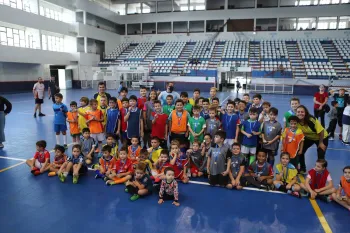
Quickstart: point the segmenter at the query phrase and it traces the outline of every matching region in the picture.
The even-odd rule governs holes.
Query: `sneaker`
[[[64,183],[66,178],[62,172],[59,176],[60,181],[63,183]]]
[[[33,116],[34,116],[35,119],[37,116],[35,112]]]
[[[333,137],[329,137],[329,141],[334,141],[334,138]]]
[[[38,116],[40,117],[47,116],[45,114],[41,113],[40,112]]]
[[[64,148],[67,150],[68,149],[68,145],[66,144],[64,144]]]
[[[35,172],[39,170],[38,168],[34,167],[31,169],[31,173],[34,175]]]
[[[32,174],[35,176],[37,176],[41,174],[42,173],[38,170],[37,170]]]
[[[73,176],[73,184],[77,184],[78,182],[78,176],[74,175]]]
[[[296,197],[301,198],[301,196],[300,192],[297,192],[295,191],[291,193],[291,195]]]
[[[341,140],[343,140],[342,134],[339,134],[339,140],[343,141]]]
[[[115,185],[115,182],[111,180],[107,180],[109,181],[106,181],[106,185],[109,186]]]
[[[317,195],[318,199],[322,201],[327,203],[331,202],[331,198],[329,196],[323,195],[318,195],[318,197]]]
[[[103,179],[105,182],[109,180],[108,177],[104,177]]]
[[[57,175],[56,172],[49,172],[48,175],[50,177],[52,177]]]
[[[0,148],[4,148],[4,146],[1,142],[0,144]]]
[[[126,187],[124,191],[127,193],[129,192],[127,188]]]
[[[139,195],[135,194],[129,199],[132,201],[137,201],[135,200],[139,199]]]

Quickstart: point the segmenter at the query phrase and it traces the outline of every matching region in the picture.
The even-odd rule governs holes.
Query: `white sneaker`
[[[334,141],[334,139],[335,138],[331,137],[330,136],[329,141]]]
[[[4,148],[4,146],[1,142],[0,144],[0,148]]]

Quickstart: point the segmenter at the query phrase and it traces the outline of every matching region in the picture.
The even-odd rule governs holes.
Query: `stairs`
[[[298,43],[295,41],[286,41],[286,45],[289,58],[293,74],[294,78],[304,79],[307,78],[307,74],[306,71],[299,48]]]
[[[132,43],[117,57],[116,61],[118,65],[119,64],[125,60],[130,54],[138,45],[137,43]]]
[[[224,50],[225,46],[225,42],[218,41],[220,42],[215,42],[215,45],[212,53],[211,58],[209,62],[208,68],[212,68],[217,69],[219,63],[220,63]]]
[[[249,44],[249,57],[248,59],[249,63],[248,63],[250,67],[252,67],[253,70],[260,70],[260,65],[261,67],[260,60],[260,42],[258,41],[250,41]]]
[[[141,66],[148,67],[150,64],[156,57],[159,52],[165,44],[166,43],[156,43],[156,45],[152,48],[144,59],[140,64]]]
[[[187,42],[180,55],[176,62],[171,71],[171,75],[179,75],[183,72],[184,68],[185,65],[188,60],[188,59],[192,53],[193,49],[195,48],[196,42]]]
[[[346,65],[343,59],[338,50],[335,46],[332,41],[322,41],[321,44],[327,55],[329,60],[331,63],[336,73],[337,77],[342,78],[350,78],[350,75]]]

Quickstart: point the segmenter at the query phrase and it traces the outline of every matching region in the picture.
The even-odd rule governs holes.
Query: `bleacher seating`
[[[112,53],[106,56],[100,63],[101,66],[117,65],[122,66],[151,66],[151,75],[170,75],[207,76],[215,74],[217,67],[232,67],[239,63],[241,67],[251,66],[253,71],[251,75],[262,77],[285,77],[327,79],[330,77],[350,78],[350,41],[346,39],[325,40],[319,39],[306,39],[302,40],[278,40],[246,41],[191,41],[187,42],[181,41],[130,43],[122,43],[115,48]]]

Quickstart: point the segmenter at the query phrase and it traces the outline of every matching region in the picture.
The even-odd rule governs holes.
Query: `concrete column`
[[[87,37],[84,37],[84,52],[87,53],[88,53],[88,48]]]
[[[86,24],[86,11],[83,11],[83,24]]]

